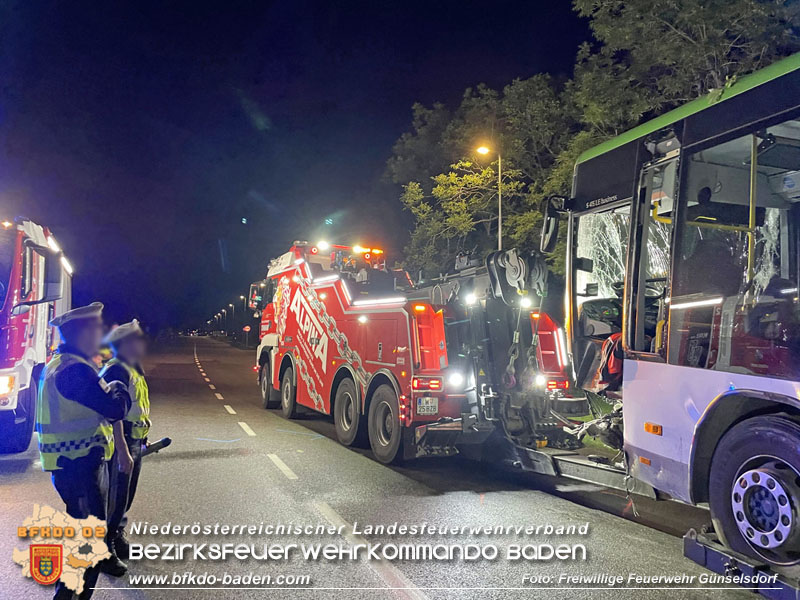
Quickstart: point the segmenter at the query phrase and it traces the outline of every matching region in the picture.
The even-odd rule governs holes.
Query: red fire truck
[[[333,416],[338,439],[346,446],[369,443],[377,460],[386,463],[407,458],[456,454],[456,444],[481,443],[493,428],[482,427],[466,402],[468,383],[460,372],[450,369],[444,335],[444,312],[427,302],[409,300],[395,274],[387,271],[382,249],[296,241],[290,250],[271,262],[265,281],[253,285],[250,295],[251,307],[261,311],[260,344],[257,350],[256,363],[265,408],[279,404],[285,417],[294,419],[300,406]]]
[[[40,371],[57,343],[57,331],[48,325],[52,317],[70,309],[72,268],[49,230],[27,219],[19,218],[16,222],[4,221],[0,223],[0,452],[8,453],[25,451],[30,443],[35,418],[36,384]]]

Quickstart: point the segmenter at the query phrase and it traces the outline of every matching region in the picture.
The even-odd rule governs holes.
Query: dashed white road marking
[[[216,386],[212,384],[209,384],[208,387],[212,390],[216,390]]]
[[[427,596],[420,590],[398,569],[389,562],[379,560],[366,563],[381,577],[397,596],[414,600],[427,600]],[[360,536],[352,534],[352,526],[325,502],[315,502],[314,505],[318,512],[332,525],[336,527],[344,527],[344,532],[343,536],[350,545],[367,544],[367,540]]]
[[[222,394],[216,391],[215,396],[218,400],[224,400],[224,398]]]
[[[209,382],[211,381],[210,378],[206,377],[204,377],[204,381],[208,383]]]
[[[246,422],[238,422],[239,426],[243,429],[248,436],[256,436],[256,434],[249,426]]]
[[[267,456],[286,477],[291,480],[297,480],[298,476],[275,454],[268,454]],[[239,424],[242,425],[242,423]]]
[[[229,405],[225,404],[227,405],[223,405],[226,410],[229,414],[233,415],[237,414],[235,410]]]

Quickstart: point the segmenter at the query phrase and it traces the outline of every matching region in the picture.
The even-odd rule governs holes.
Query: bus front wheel
[[[743,554],[762,559],[773,565],[791,565],[800,563],[800,453],[796,452],[800,444],[800,424],[785,415],[765,415],[747,419],[733,427],[723,436],[714,453],[711,466],[709,497],[712,521],[721,540],[730,548]]]

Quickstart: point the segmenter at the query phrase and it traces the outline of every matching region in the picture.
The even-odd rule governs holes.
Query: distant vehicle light
[[[365,252],[367,253],[364,253],[364,259],[366,260],[370,260],[371,258],[371,254],[369,252]]]
[[[465,298],[465,301],[467,305],[473,305],[477,302],[477,298],[475,294],[473,293],[468,293]]]
[[[414,305],[414,310],[417,312],[423,312],[426,310],[426,306],[421,304],[418,304]]]
[[[317,246],[311,248],[310,252],[314,255],[318,254],[319,250]]]
[[[69,275],[73,275],[73,268],[69,261],[63,256],[61,256],[60,260],[61,264],[64,269]]]
[[[48,236],[47,239],[48,246],[49,246],[51,250],[55,253],[60,253],[61,249],[59,245],[53,236]]]
[[[316,247],[320,249],[319,250],[325,251],[329,249],[330,248],[330,244],[326,241],[319,241]]]
[[[9,221],[5,220],[0,223],[2,226],[2,227],[6,229],[11,228],[13,224]]]
[[[352,251],[357,254],[367,253],[371,251],[371,249],[370,248],[366,248],[359,245],[355,245],[354,247],[353,245]]]

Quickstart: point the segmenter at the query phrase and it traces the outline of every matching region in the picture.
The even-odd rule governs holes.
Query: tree
[[[794,0],[661,0],[574,0],[574,8],[580,16],[588,18],[596,45],[584,44],[579,53],[575,76],[578,84],[576,98],[586,124],[606,136],[618,134],[641,120],[724,86],[741,74],[756,70],[799,49],[795,28],[799,4]]]
[[[452,165],[450,170],[433,178],[434,185],[430,195],[426,195],[418,182],[412,182],[406,185],[401,198],[405,206],[414,216],[416,223],[407,252],[407,266],[413,270],[422,269],[435,273],[448,270],[459,252],[478,252],[480,256],[491,250],[496,243],[497,227],[497,198],[498,190],[497,163],[482,165],[468,161],[461,161]],[[502,189],[504,205],[512,207],[521,201],[524,184],[519,180],[520,170],[504,167],[502,175]]]
[[[412,131],[399,138],[387,168],[394,182],[403,185],[402,201],[416,221],[406,253],[408,265],[446,271],[456,251],[474,248],[483,253],[491,248],[496,205],[491,200],[493,167],[480,167],[470,157],[478,141],[486,140],[502,154],[504,165],[514,166],[504,176],[504,238],[524,250],[533,250],[538,242],[542,200],[552,194],[569,195],[574,164],[583,151],[673,107],[731,83],[743,73],[757,69],[800,49],[795,29],[800,5],[798,0],[594,0],[572,0],[576,12],[589,20],[594,40],[579,47],[573,80],[555,81],[545,73],[513,81],[499,93],[482,85],[466,90],[459,107],[451,113],[443,105],[414,106]],[[550,264],[557,273],[564,263],[555,255]]]

